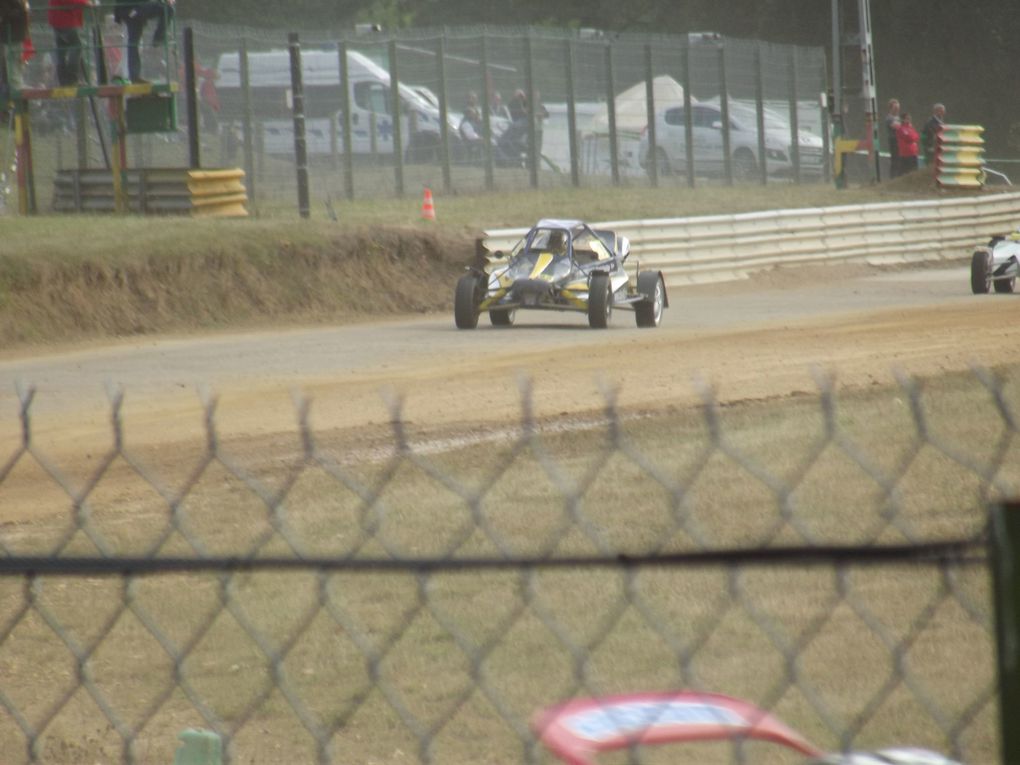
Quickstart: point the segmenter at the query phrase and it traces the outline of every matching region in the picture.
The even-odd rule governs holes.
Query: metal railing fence
[[[846,262],[885,264],[959,259],[1000,233],[1012,229],[1020,216],[1020,194],[1011,193],[974,197],[768,211],[683,218],[597,222],[592,225],[613,230],[631,241],[631,261],[637,260],[642,267],[661,270],[668,285],[743,278],[752,273],[777,267]],[[529,230],[524,228],[486,230],[480,244],[489,252],[509,253]]]
[[[972,764],[999,761],[994,645],[986,550],[988,504],[1017,493],[1017,380],[976,369],[975,373],[925,382],[904,378],[892,393],[837,396],[834,381],[820,374],[818,396],[729,410],[705,387],[700,408],[654,415],[620,412],[608,390],[602,417],[539,420],[527,385],[517,426],[429,434],[406,420],[399,400],[391,405],[392,436],[315,432],[309,401],[298,399],[295,434],[248,444],[219,431],[216,399],[205,401],[204,439],[170,448],[133,442],[121,392],[112,396],[108,444],[39,444],[34,436],[34,390],[22,391],[19,428],[3,430],[8,453],[0,472],[0,747],[7,763],[170,762],[181,731],[203,729],[221,737],[225,762],[551,762],[531,725],[537,710],[571,697],[685,688],[746,698],[783,719],[825,751],[875,750],[894,745],[924,746]],[[710,762],[786,761],[746,740],[703,753]],[[637,746],[630,761],[658,761]]]
[[[826,82],[824,50],[714,37],[683,38],[629,34],[586,35],[573,31],[490,27],[404,31],[363,35],[305,30],[298,35],[304,70],[302,107],[312,209],[320,214],[335,199],[419,193],[422,185],[457,193],[586,185],[818,181],[828,178],[828,126],[819,99]],[[178,20],[194,30],[204,165],[244,167],[250,180],[249,195],[264,213],[294,209],[297,196],[294,99],[286,33]],[[33,140],[41,188],[45,188],[49,170],[102,163],[95,126],[87,126],[85,142],[72,142],[75,115],[42,105]],[[184,118],[177,133],[134,135],[129,142],[129,166],[186,166],[188,157]],[[537,105],[521,118],[510,110],[516,96]],[[470,129],[462,124],[471,104],[479,109]],[[44,77],[42,55],[30,67],[33,77]],[[393,75],[402,86],[395,92],[388,87]],[[179,115],[186,114],[181,93]]]

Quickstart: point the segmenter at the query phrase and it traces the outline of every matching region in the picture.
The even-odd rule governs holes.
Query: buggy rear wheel
[[[600,329],[607,328],[612,311],[612,296],[609,275],[600,273],[591,275],[589,286],[588,317],[590,327]]]
[[[973,294],[985,294],[989,292],[991,284],[991,265],[992,257],[990,253],[983,251],[977,251],[972,254],[971,269],[971,288]]]
[[[508,310],[489,310],[490,321],[493,326],[502,327],[512,326],[514,322],[516,312],[513,308]]]
[[[637,283],[637,291],[645,296],[645,300],[634,304],[636,323],[639,328],[651,328],[658,327],[661,322],[662,314],[665,303],[665,289],[661,274],[657,271],[645,271],[638,274]]]
[[[469,273],[461,277],[458,281],[455,292],[455,324],[458,329],[473,329],[477,327],[479,313],[478,308],[481,296],[481,284],[477,275]]]
[[[994,289],[996,293],[1010,293],[1014,292],[1016,280],[1016,276],[1013,276],[1007,279],[995,279],[993,282]]]

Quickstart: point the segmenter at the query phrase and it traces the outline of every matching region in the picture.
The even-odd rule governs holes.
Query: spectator
[[[126,79],[124,47],[125,41],[124,30],[114,20],[113,14],[106,14],[101,32],[104,65],[107,82],[122,82]]]
[[[523,89],[518,89],[511,100],[508,109],[509,115],[512,122],[517,123],[526,120],[528,115],[528,109],[527,98]]]
[[[919,134],[912,124],[910,113],[904,112],[902,117],[900,125],[896,132],[899,161],[899,174],[904,174],[915,171],[918,167],[919,141]]]
[[[944,124],[944,119],[946,111],[945,106],[941,103],[935,103],[932,109],[932,114],[924,124],[921,135],[921,147],[923,151],[926,166],[930,166],[934,164],[935,155],[937,146],[937,137],[939,132]]]
[[[901,173],[900,166],[898,160],[898,137],[897,132],[901,124],[900,113],[900,102],[896,99],[890,99],[888,102],[888,110],[884,120],[886,131],[886,141],[890,157],[890,178],[897,178]]]
[[[501,95],[498,91],[492,94],[490,105],[489,107],[491,116],[508,120],[511,119],[510,113],[506,105],[503,103]]]
[[[83,8],[90,4],[90,0],[49,0],[48,4],[47,21],[54,32],[57,82],[61,87],[76,85],[85,81],[82,70],[81,43],[80,29],[83,25]]]
[[[458,132],[465,148],[465,154],[470,159],[474,159],[479,155],[482,144],[484,131],[480,115],[477,108],[469,105],[466,109],[458,127]]]
[[[203,126],[207,132],[214,133],[218,132],[219,126],[219,115],[221,104],[215,82],[219,79],[219,72],[213,67],[201,67],[196,62],[196,77],[201,77],[201,82],[199,86],[200,108]]]
[[[126,25],[127,33],[128,75],[131,82],[145,82],[141,76],[141,66],[140,45],[146,23],[155,18],[157,23],[152,40],[153,46],[164,44],[167,24],[174,14],[174,0],[116,0],[114,16],[116,22]]]
[[[10,87],[15,88],[22,87],[22,67],[34,54],[29,27],[29,8],[27,0],[0,0],[0,90]],[[13,47],[20,46],[21,50],[12,72],[7,70],[8,61],[7,50],[8,46]],[[7,99],[0,97],[0,105]]]

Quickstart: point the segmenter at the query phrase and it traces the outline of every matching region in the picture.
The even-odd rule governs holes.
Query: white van
[[[348,50],[347,59],[352,151],[353,155],[392,154],[394,131],[389,71],[361,53]],[[301,54],[306,126],[306,145],[309,156],[343,152],[342,130],[344,126],[340,88],[339,57],[336,50],[303,49]],[[263,150],[270,154],[292,154],[294,150],[290,58],[288,49],[248,53],[249,80],[254,117],[263,127]],[[402,149],[409,161],[437,160],[441,143],[439,107],[427,100],[413,85],[399,84]],[[221,119],[227,121],[240,120],[242,111],[239,53],[231,52],[220,55],[216,85],[221,103]],[[454,145],[458,140],[456,119],[448,115],[450,142]]]

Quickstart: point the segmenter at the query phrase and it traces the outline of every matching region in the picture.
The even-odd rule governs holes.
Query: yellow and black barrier
[[[978,125],[945,125],[938,131],[936,143],[935,174],[936,183],[940,188],[979,189],[983,187],[985,182],[985,174],[983,166],[984,144],[983,134],[984,128]]]
[[[244,171],[239,169],[137,168],[124,170],[122,174],[128,210],[142,214],[165,215],[181,215],[195,217],[243,217],[248,215]],[[96,213],[118,211],[113,175],[108,169],[67,169],[59,171],[55,180],[53,206],[54,211]]]

